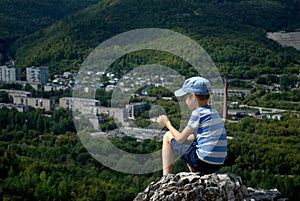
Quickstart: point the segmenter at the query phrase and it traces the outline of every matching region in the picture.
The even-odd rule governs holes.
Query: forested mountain
[[[286,1],[280,0],[251,0],[247,1],[237,0],[204,0],[200,1],[184,0],[138,0],[103,0],[87,8],[71,14],[47,28],[21,38],[12,46],[11,51],[16,57],[18,67],[23,67],[34,65],[49,65],[52,71],[61,71],[72,68],[77,67],[91,51],[106,39],[126,31],[139,28],[159,28],[170,29],[186,35],[197,41],[210,55],[216,63],[223,75],[231,75],[237,78],[252,78],[265,73],[282,73],[299,71],[300,56],[298,51],[292,48],[283,48],[277,43],[266,38],[266,31],[272,31],[283,30],[290,31],[300,27],[300,17],[298,12],[300,8],[299,0]]]
[[[17,39],[24,36],[34,33],[34,32],[45,28],[56,22],[66,16],[76,11],[80,10],[97,2],[97,0],[87,0],[83,1],[73,0],[10,0],[0,0],[0,55],[6,55],[6,52],[11,44]],[[1,60],[4,58],[0,58],[0,62]]]

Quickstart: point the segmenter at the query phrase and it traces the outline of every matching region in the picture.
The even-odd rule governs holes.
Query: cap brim
[[[185,95],[188,93],[186,92],[181,89],[178,90],[177,89],[174,93],[176,97],[180,97]]]

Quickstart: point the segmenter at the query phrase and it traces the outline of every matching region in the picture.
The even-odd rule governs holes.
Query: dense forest
[[[59,110],[47,115],[41,110],[33,110],[27,113],[20,113],[15,110],[0,109],[0,168],[1,172],[0,181],[0,195],[3,200],[113,200],[117,201],[124,200],[131,200],[151,182],[160,180],[161,171],[140,175],[134,175],[117,172],[105,167],[94,159],[83,146],[76,133],[70,112],[63,110]],[[298,201],[300,197],[300,156],[299,152],[300,140],[299,117],[295,117],[294,114],[286,114],[282,121],[270,119],[258,119],[246,118],[234,123],[226,123],[227,133],[234,138],[228,142],[229,151],[225,166],[222,171],[239,175],[247,186],[266,189],[277,188],[285,196]],[[112,143],[122,149],[132,153],[150,153],[161,148],[161,143],[154,140],[146,140],[138,143],[134,138],[128,137],[118,138],[111,138]],[[179,160],[175,163],[174,172],[189,171],[183,161]]]
[[[86,0],[79,3],[77,0],[13,0],[15,1],[7,0],[1,0],[0,3],[0,56],[0,62],[6,61],[8,59],[15,56],[9,52],[10,46],[18,39],[25,36],[48,27],[49,26],[67,16],[75,12],[91,5],[97,2],[97,0]]]
[[[241,79],[253,79],[259,75],[271,73],[275,74],[292,73],[299,73],[299,54],[294,48],[284,48],[275,42],[266,38],[266,32],[271,31],[292,31],[300,27],[298,11],[300,7],[299,1],[265,0],[256,0],[246,1],[238,0],[232,1],[228,0],[218,1],[214,0],[200,1],[194,1],[168,0],[164,1],[148,0],[141,1],[131,0],[120,1],[112,0],[102,0],[86,8],[68,15],[61,20],[55,21],[48,27],[44,29],[35,28],[36,32],[16,37],[17,41],[6,47],[10,55],[15,58],[17,67],[22,68],[33,65],[49,65],[52,73],[73,69],[77,69],[89,53],[103,41],[117,34],[133,29],[154,27],[173,30],[183,34],[198,42],[209,54],[217,65],[223,76],[230,76]],[[70,6],[75,5],[72,0]],[[4,6],[9,3],[3,2]],[[46,21],[41,18],[42,22]]]

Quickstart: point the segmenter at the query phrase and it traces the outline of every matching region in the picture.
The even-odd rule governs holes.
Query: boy
[[[185,98],[185,103],[192,112],[187,125],[184,130],[180,133],[177,129],[173,127],[167,116],[163,115],[158,117],[157,121],[160,125],[165,126],[168,130],[164,136],[163,141],[162,153],[163,171],[163,175],[165,176],[172,173],[172,164],[174,161],[174,151],[179,152],[183,160],[187,163],[188,167],[191,172],[199,172],[203,174],[213,173],[219,170],[224,162],[227,154],[227,146],[226,133],[224,124],[217,111],[209,106],[208,105],[208,100],[210,96],[210,83],[207,79],[200,77],[192,77],[185,81],[181,89],[175,91],[175,96]]]

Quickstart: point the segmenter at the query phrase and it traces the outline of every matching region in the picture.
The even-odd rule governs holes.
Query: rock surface
[[[300,50],[300,41],[299,39],[300,35],[300,31],[296,31],[298,32],[276,32],[272,33],[272,32],[267,33],[267,38],[271,39],[277,42],[283,46],[284,47],[289,46],[293,47],[298,50]]]
[[[197,173],[182,172],[175,175],[169,175],[157,182],[151,182],[144,191],[138,194],[134,201],[224,201],[222,200],[235,201],[281,201],[288,200],[285,198],[281,198],[281,194],[277,189],[267,190],[259,190],[248,187],[242,184],[241,178],[232,174],[215,174],[201,175]]]

